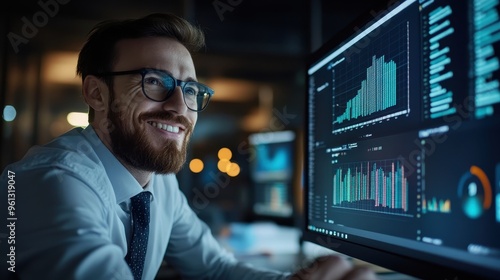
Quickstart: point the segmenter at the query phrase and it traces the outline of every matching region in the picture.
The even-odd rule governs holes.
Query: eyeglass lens
[[[208,90],[205,86],[197,82],[191,81],[187,82],[183,82],[179,85],[174,78],[164,72],[156,71],[149,71],[143,75],[143,90],[147,97],[156,101],[164,101],[172,95],[176,86],[181,86],[185,103],[188,108],[195,111],[202,111],[208,104],[210,97]]]

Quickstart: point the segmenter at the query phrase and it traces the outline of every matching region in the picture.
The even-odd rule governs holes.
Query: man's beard
[[[108,118],[115,127],[110,132],[111,143],[114,154],[131,166],[139,170],[154,172],[161,174],[174,173],[179,172],[186,160],[187,147],[189,139],[193,129],[192,125],[184,116],[173,116],[170,112],[152,113],[144,113],[140,115],[138,121],[142,121],[143,125],[148,125],[145,120],[150,119],[170,121],[183,125],[186,129],[186,133],[180,151],[177,147],[177,143],[173,140],[169,139],[165,139],[166,145],[160,149],[155,149],[148,139],[148,136],[145,127],[136,126],[133,132],[123,124],[127,119],[122,113],[122,111],[114,112],[110,104],[108,114]],[[130,120],[131,124],[136,123],[134,120]],[[114,100],[110,100],[111,105]]]

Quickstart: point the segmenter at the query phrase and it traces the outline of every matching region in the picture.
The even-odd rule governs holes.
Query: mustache
[[[145,112],[138,117],[142,120],[150,119],[151,118],[166,121],[170,121],[178,123],[184,126],[188,131],[192,131],[194,125],[185,117],[181,115],[175,115],[171,113],[167,112]]]

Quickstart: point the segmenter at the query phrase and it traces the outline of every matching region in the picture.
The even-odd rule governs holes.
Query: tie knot
[[[148,191],[143,191],[136,195],[131,198],[132,204],[142,205],[149,204],[150,204],[150,199],[151,193]]]
[[[149,217],[150,199],[151,193],[147,191],[144,191],[131,198],[131,208],[132,216],[135,216],[134,221],[137,222],[142,225],[149,224]]]

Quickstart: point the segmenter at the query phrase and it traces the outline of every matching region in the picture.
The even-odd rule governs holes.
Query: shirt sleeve
[[[287,279],[289,275],[280,272],[255,268],[248,264],[237,261],[233,255],[220,246],[205,223],[199,219],[189,206],[185,197],[179,190],[175,194],[175,200],[179,205],[176,207],[175,220],[172,228],[171,237],[169,241],[166,256],[166,261],[177,269],[182,275],[184,279],[212,279],[245,280],[270,280]]]
[[[21,279],[133,279],[129,268],[124,259],[124,253],[122,249],[111,242],[110,224],[112,217],[109,212],[110,206],[105,204],[100,196],[83,181],[63,170],[55,168],[42,168],[24,172],[15,172],[15,227],[13,231],[16,240],[12,245],[15,253],[15,271]],[[5,170],[1,178],[2,184],[6,184],[8,178]],[[2,188],[2,200],[7,201],[7,195],[6,188]]]

